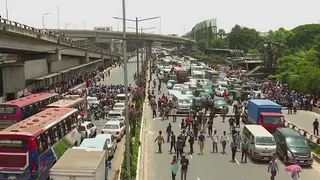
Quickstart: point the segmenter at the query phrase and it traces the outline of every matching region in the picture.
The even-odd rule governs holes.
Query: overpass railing
[[[0,25],[11,26],[12,26],[30,31],[37,34],[37,37],[46,36],[50,37],[50,39],[55,39],[57,44],[69,45],[70,47],[79,48],[84,50],[88,50],[92,52],[100,53],[108,55],[117,56],[119,56],[119,54],[93,45],[91,45],[87,43],[79,41],[76,41],[69,37],[67,37],[62,34],[58,33],[54,31],[49,31],[35,28],[18,22],[12,21],[6,19],[0,18]]]

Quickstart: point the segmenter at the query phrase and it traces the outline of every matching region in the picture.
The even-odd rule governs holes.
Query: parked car
[[[116,140],[120,141],[122,137],[125,133],[125,124],[123,122],[119,121],[108,121],[104,126],[101,131],[101,133],[105,134],[109,134],[113,135],[118,139]]]
[[[87,138],[91,138],[96,136],[97,134],[97,128],[92,122],[84,121],[81,125],[80,129],[81,131],[81,137],[82,139]]]
[[[97,138],[101,138],[106,139],[108,148],[108,155],[110,159],[113,157],[117,148],[117,138],[111,134],[99,134],[95,137]]]

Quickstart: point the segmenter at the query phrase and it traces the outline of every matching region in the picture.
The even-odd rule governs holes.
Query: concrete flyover
[[[72,38],[63,36],[53,32],[44,30],[40,30],[26,25],[4,19],[0,19],[0,52],[5,53],[10,53],[31,52],[45,54],[53,54],[58,56],[65,55],[77,57],[81,57],[99,59],[111,59],[112,56],[118,56],[118,54],[112,52],[86,43],[72,40]]]
[[[66,36],[73,38],[96,38],[115,39],[123,39],[123,33],[121,32],[109,31],[86,30],[80,30],[71,29],[67,30],[59,30],[59,32],[65,35]],[[142,41],[153,41],[165,43],[179,44],[184,45],[194,45],[196,42],[192,39],[175,36],[144,33],[139,33],[139,35],[138,39]],[[127,32],[127,39],[130,40],[136,40],[137,38],[136,33],[132,32]],[[58,31],[53,29],[50,31]]]

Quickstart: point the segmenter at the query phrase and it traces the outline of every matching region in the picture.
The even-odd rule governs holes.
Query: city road
[[[111,170],[110,170],[108,175],[108,179],[112,180],[114,179],[118,179],[119,169],[120,171],[121,166],[121,162],[123,157],[124,149],[124,142],[125,137],[123,137],[122,141],[118,143],[118,147],[114,156],[111,162],[112,166]],[[110,76],[106,77],[101,83],[105,85],[113,85],[124,84],[124,73],[122,65],[121,67],[117,66],[110,71],[111,72]],[[128,67],[128,83],[134,86],[135,86],[134,78],[134,74],[136,71],[136,57],[134,57],[129,60]],[[98,120],[94,120],[92,121],[97,127],[97,131],[99,135],[103,127],[106,122],[106,120],[102,119]]]
[[[204,155],[199,155],[199,147],[196,141],[194,147],[195,154],[191,155],[186,155],[190,162],[187,180],[210,180],[214,179],[223,180],[235,179],[244,180],[258,180],[256,179],[266,180],[270,179],[270,173],[267,172],[268,164],[261,162],[252,162],[249,158],[245,164],[241,163],[241,154],[237,153],[236,158],[237,162],[231,162],[231,151],[228,143],[227,148],[227,154],[215,153],[211,153],[212,149],[212,142],[210,137],[206,136],[207,138],[205,144]],[[169,154],[170,143],[163,144],[163,154],[158,154],[157,145],[154,141],[157,136],[159,131],[162,130],[165,140],[166,138],[165,130],[169,123],[173,125],[173,130],[176,135],[180,135],[180,128],[179,124],[181,123],[182,117],[178,118],[177,123],[172,123],[172,118],[163,121],[158,118],[153,119],[150,108],[148,106],[147,115],[147,123],[144,132],[148,134],[144,141],[145,148],[143,148],[143,171],[142,171],[144,179],[153,180],[158,180],[171,179],[170,164],[171,163],[173,154]],[[301,179],[320,179],[319,165],[315,165],[309,168],[304,168],[301,174]],[[224,130],[229,133],[228,123],[222,123],[222,117],[218,117],[214,119],[214,127],[220,136]],[[284,171],[285,167],[278,159],[279,171],[275,179],[283,180],[287,180],[291,179],[290,174]],[[309,116],[311,120],[306,120],[306,116],[302,119],[298,119],[294,120],[297,124],[301,121],[305,121],[302,125],[311,127],[312,117],[310,114]],[[162,93],[167,94],[167,89],[163,83],[161,97]],[[300,111],[296,116],[305,115],[307,112]],[[189,144],[184,148],[185,152],[189,152]],[[178,172],[176,179],[180,179],[180,172]],[[218,150],[221,151],[221,145],[219,145]],[[229,107],[231,113],[233,107]],[[294,116],[296,115],[290,115],[290,118]]]

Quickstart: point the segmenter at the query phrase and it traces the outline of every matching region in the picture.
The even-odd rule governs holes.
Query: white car
[[[117,103],[113,106],[112,110],[124,111],[125,109],[125,103]]]
[[[116,137],[118,141],[120,141],[122,137],[125,133],[125,124],[123,122],[117,121],[107,121],[107,122],[104,126],[101,131],[102,134],[110,134],[115,136],[113,137]]]
[[[181,95],[182,94],[190,99],[193,99],[194,98],[193,91],[189,89],[184,89],[181,91]]]
[[[119,121],[123,122],[125,118],[124,113],[124,111],[118,111],[113,110],[109,112],[107,118],[107,120],[112,121]]]
[[[174,80],[168,80],[167,85],[168,90],[169,89],[173,88],[174,85],[176,81]]]
[[[224,91],[227,91],[227,96],[228,94],[228,88],[219,86],[219,87],[215,89],[215,94],[219,96],[223,96]]]
[[[108,154],[109,158],[113,157],[115,152],[117,148],[117,138],[114,138],[116,137],[110,134],[99,134],[95,137],[97,138],[101,138],[106,139],[108,148]]]
[[[81,125],[80,129],[81,131],[81,139],[87,138],[91,138],[96,136],[97,134],[97,128],[92,122],[84,121]]]
[[[89,109],[91,106],[95,107],[100,103],[97,97],[92,97],[88,96],[86,99]]]
[[[174,90],[181,91],[184,87],[184,85],[182,84],[176,84],[171,88]]]

